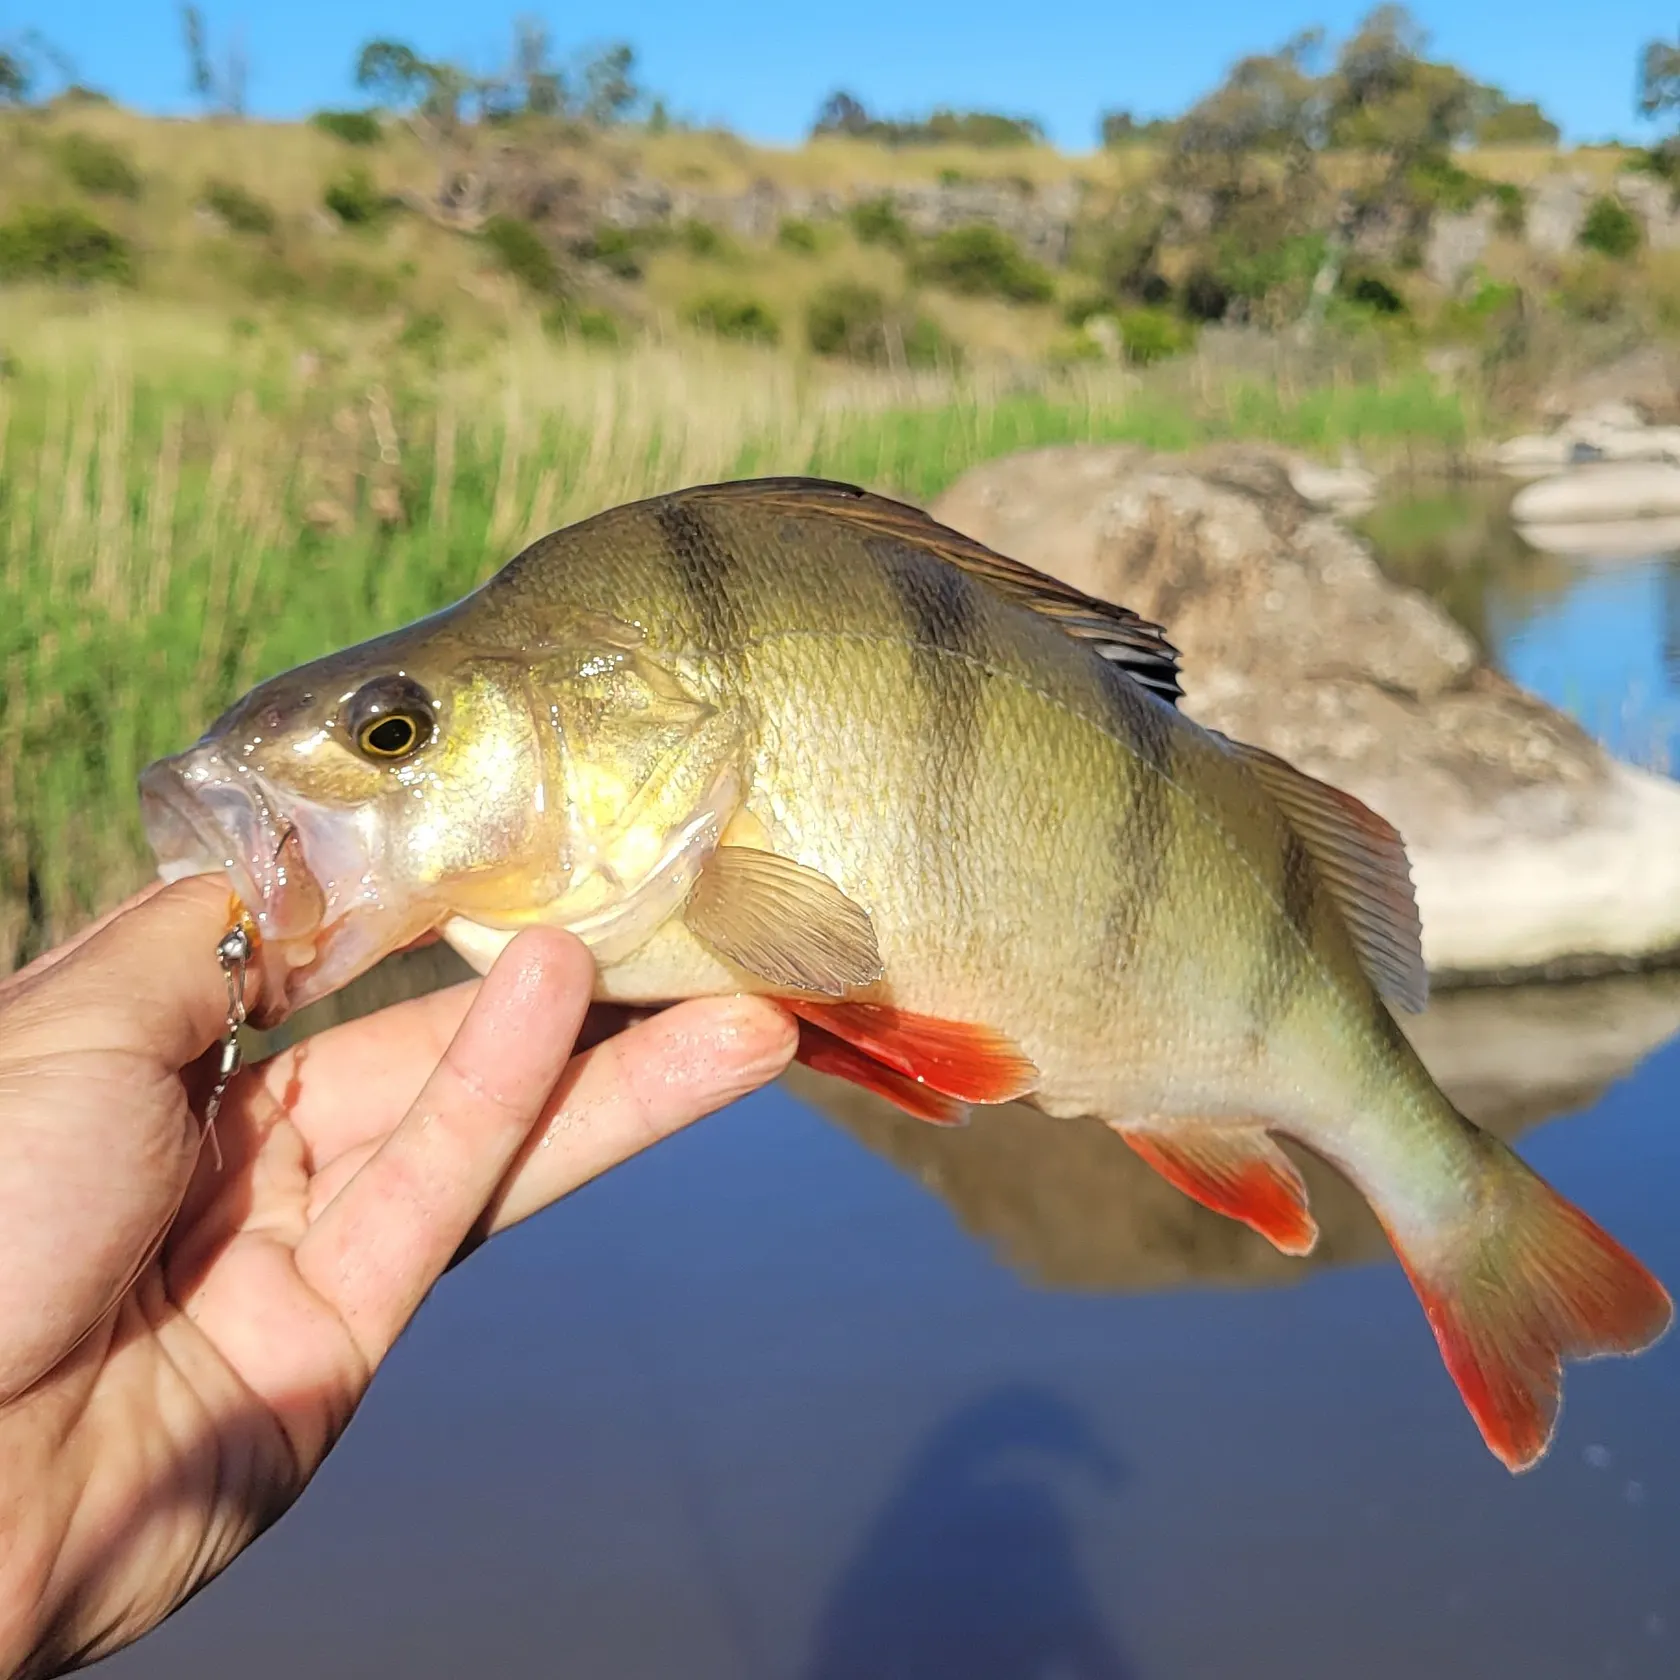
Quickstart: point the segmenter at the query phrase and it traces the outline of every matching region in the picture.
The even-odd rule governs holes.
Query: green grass
[[[48,317],[20,341],[29,359],[0,389],[0,964],[61,935],[150,873],[133,786],[145,762],[190,743],[232,698],[268,674],[432,611],[470,589],[533,536],[605,506],[687,483],[761,472],[818,472],[929,500],[978,461],[1044,444],[1127,441],[1169,450],[1234,436],[1262,437],[1333,451],[1345,442],[1454,444],[1470,424],[1460,405],[1420,378],[1280,392],[1268,385],[1105,370],[1008,394],[932,373],[911,377],[807,367],[748,345],[601,348],[520,325],[497,351],[433,372],[437,348],[352,335],[312,357],[264,335],[211,342],[188,316],[162,321],[116,299],[103,317]]]

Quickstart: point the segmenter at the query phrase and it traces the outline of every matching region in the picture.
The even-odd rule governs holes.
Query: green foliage
[[[650,241],[646,234],[614,224],[602,223],[574,247],[575,254],[582,259],[597,264],[622,280],[636,280],[643,276],[643,251]]]
[[[1524,308],[1523,292],[1519,285],[1478,277],[1460,296],[1448,301],[1440,310],[1434,323],[1434,332],[1439,338],[1467,342],[1485,342],[1494,340],[1520,323]]]
[[[816,353],[866,363],[926,366],[950,359],[951,349],[933,321],[892,306],[878,289],[854,281],[838,280],[821,287],[810,299],[806,315],[807,342]]]
[[[821,245],[818,228],[811,221],[800,218],[784,218],[778,227],[776,242],[783,249],[807,256],[816,255]]]
[[[1621,201],[1613,196],[1603,195],[1594,200],[1588,209],[1577,237],[1577,242],[1582,248],[1616,260],[1627,259],[1637,250],[1641,242],[1640,223]]]
[[[1171,141],[1177,124],[1171,119],[1138,119],[1128,110],[1109,110],[1102,113],[1099,120],[1099,137],[1104,148],[1115,149],[1136,143]]]
[[[393,207],[391,198],[379,189],[367,169],[357,166],[330,181],[323,192],[323,205],[345,225],[353,227],[369,227],[381,221]]]
[[[1381,275],[1369,269],[1349,268],[1342,273],[1339,289],[1341,296],[1349,303],[1378,316],[1397,316],[1405,313],[1407,307],[1403,296]]]
[[[1147,365],[1189,349],[1195,341],[1195,329],[1181,318],[1165,310],[1147,307],[1140,307],[1122,311],[1118,316],[1123,353],[1127,361],[1137,365]]]
[[[397,339],[399,347],[429,359],[435,357],[442,348],[447,335],[447,324],[441,314],[435,311],[421,311],[410,316]]]
[[[1044,137],[1042,125],[1035,119],[981,111],[961,111],[940,107],[925,118],[898,120],[874,117],[859,100],[847,92],[837,91],[824,102],[811,129],[812,138],[840,135],[877,141],[892,146],[958,144],[979,147],[1003,147],[1041,143]]]
[[[214,214],[232,231],[254,235],[269,235],[275,231],[277,224],[276,212],[268,202],[236,183],[213,179],[206,182],[199,202]]]
[[[1100,290],[1075,293],[1064,302],[1062,309],[1063,320],[1071,327],[1083,327],[1087,321],[1099,315],[1113,312],[1114,302],[1110,296]]]
[[[1415,161],[1407,173],[1407,186],[1414,202],[1429,209],[1457,214],[1470,211],[1493,190],[1491,183],[1458,166],[1451,158],[1443,154],[1428,154]]]
[[[1324,261],[1327,239],[1319,233],[1290,236],[1261,247],[1245,247],[1229,240],[1221,243],[1209,272],[1213,281],[1225,289],[1231,299],[1240,299],[1251,306],[1277,299],[1284,314],[1291,314],[1303,304],[1309,287]]]
[[[705,260],[719,260],[735,255],[735,246],[724,231],[712,224],[695,218],[687,218],[677,227],[676,236],[683,248],[692,256]]]
[[[493,253],[500,267],[538,295],[560,296],[565,290],[562,273],[555,256],[530,224],[517,218],[499,215],[488,219],[479,235]]]
[[[1489,95],[1474,120],[1473,137],[1476,144],[1485,146],[1508,145],[1536,145],[1555,146],[1560,138],[1559,126],[1548,118],[1536,102],[1511,100],[1493,90],[1488,90]]]
[[[543,314],[544,329],[553,336],[562,339],[575,339],[584,343],[604,347],[617,347],[623,344],[626,336],[621,320],[609,311],[594,306],[581,306],[565,299]]]
[[[1496,205],[1496,227],[1498,232],[1506,237],[1519,238],[1523,235],[1526,225],[1526,203],[1521,189],[1513,183],[1500,182],[1494,185],[1492,194]]]
[[[383,129],[376,112],[368,110],[320,110],[310,118],[311,125],[347,145],[366,147],[378,144],[383,139]]]
[[[39,279],[63,283],[132,282],[136,269],[130,243],[79,209],[71,207],[23,207],[0,224],[0,281]]]
[[[684,319],[692,326],[724,338],[775,345],[780,339],[780,324],[768,305],[746,293],[718,291],[705,294],[691,301],[684,311]]]
[[[1054,283],[1049,272],[1026,256],[1014,240],[1001,230],[988,225],[977,224],[948,230],[934,237],[917,255],[914,266],[918,279],[964,295],[997,297],[1016,303],[1047,302],[1054,294]]]
[[[66,176],[78,189],[90,195],[136,200],[142,195],[142,180],[138,171],[118,147],[95,136],[73,130],[61,137],[57,148],[58,160]]]
[[[912,242],[911,232],[890,196],[882,195],[861,201],[850,208],[848,217],[855,236],[861,244],[881,246],[902,251],[908,250]]]

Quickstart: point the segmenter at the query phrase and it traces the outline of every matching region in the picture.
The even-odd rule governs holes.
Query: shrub
[[[72,132],[63,136],[58,145],[58,158],[64,173],[77,188],[91,195],[135,200],[140,197],[142,186],[141,176],[121,150],[106,141],[85,133]]]
[[[635,280],[643,275],[643,248],[648,239],[632,230],[611,224],[602,224],[575,247],[576,254],[582,259],[598,264],[622,280]]]
[[[323,202],[326,208],[347,226],[367,227],[376,223],[386,215],[393,205],[391,199],[378,188],[365,168],[357,167],[349,170],[329,183],[323,193]]]
[[[1123,352],[1127,361],[1139,365],[1146,365],[1186,350],[1194,343],[1194,328],[1178,317],[1166,311],[1149,307],[1140,307],[1120,312],[1119,321]]]
[[[1577,243],[1584,249],[1618,260],[1631,256],[1641,243],[1641,230],[1637,219],[1616,197],[1606,195],[1596,198],[1588,209],[1577,237]]]
[[[803,255],[813,255],[818,252],[820,244],[818,229],[811,221],[799,218],[786,218],[780,223],[777,233],[777,243],[781,248]]]
[[[721,337],[768,344],[780,342],[780,326],[774,314],[763,302],[746,294],[717,292],[703,295],[690,303],[684,312],[685,319],[692,325]]]
[[[1075,295],[1064,302],[1062,309],[1063,320],[1071,327],[1080,328],[1094,316],[1113,312],[1115,302],[1106,294],[1099,291],[1087,291]]]
[[[1493,196],[1496,206],[1496,228],[1499,233],[1508,237],[1519,238],[1523,235],[1526,225],[1526,203],[1521,189],[1513,183],[1503,182],[1494,185]]]
[[[315,113],[309,120],[313,126],[346,144],[354,146],[373,146],[383,139],[383,130],[376,113],[366,110],[323,110]]]
[[[954,350],[935,323],[906,309],[891,305],[878,289],[852,281],[838,280],[821,287],[811,298],[806,313],[807,342],[815,353],[875,364],[896,362],[912,366],[926,366],[954,359]]]
[[[1367,270],[1350,269],[1343,274],[1340,289],[1347,300],[1374,313],[1384,315],[1398,315],[1405,312],[1406,304],[1400,293],[1378,274]]]
[[[880,196],[855,204],[847,214],[855,236],[863,244],[884,246],[902,251],[908,249],[912,237],[893,200],[887,196]]]
[[[531,225],[514,217],[492,216],[483,226],[481,237],[494,254],[501,268],[535,292],[546,295],[559,295],[564,289],[563,277],[554,255]]]
[[[265,235],[273,233],[277,224],[276,212],[269,203],[238,184],[213,179],[206,183],[200,201],[203,207],[215,214],[230,230],[244,234]]]
[[[434,354],[441,348],[446,334],[446,323],[442,315],[435,311],[421,311],[410,316],[397,339],[399,347],[427,357]]]
[[[1054,293],[1050,273],[1024,255],[1014,240],[993,226],[977,224],[949,230],[935,237],[920,254],[915,265],[918,278],[964,295],[1000,297],[1014,303],[1046,302]]]
[[[1620,313],[1627,300],[1627,279],[1620,265],[1599,253],[1589,252],[1564,273],[1558,288],[1557,301],[1564,312],[1579,319],[1596,322],[1607,322]]]
[[[546,312],[543,318],[543,327],[551,335],[564,339],[576,339],[586,343],[606,347],[616,347],[624,341],[623,327],[618,317],[603,308],[577,305],[564,300]]]
[[[677,230],[678,239],[690,255],[703,259],[718,259],[732,254],[733,244],[722,230],[711,224],[695,218],[687,218]]]
[[[1231,291],[1211,269],[1205,266],[1197,266],[1185,279],[1182,290],[1182,307],[1188,318],[1197,321],[1220,321],[1225,315],[1231,303]]]
[[[0,280],[39,279],[78,283],[103,281],[126,283],[134,278],[134,258],[128,242],[77,208],[24,207],[0,224]]]

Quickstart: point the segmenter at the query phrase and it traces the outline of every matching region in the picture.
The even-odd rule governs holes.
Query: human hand
[[[227,1006],[213,950],[230,908],[225,883],[202,877],[149,892],[0,989],[0,1675],[56,1674],[118,1649],[158,1623],[229,1562],[295,1500],[346,1425],[384,1355],[439,1276],[465,1248],[531,1214],[659,1138],[778,1075],[796,1045],[790,1018],[762,999],[710,999],[678,1004],[572,1056],[590,999],[594,965],[580,942],[554,930],[530,930],[511,943],[488,976],[335,1028],[235,1076],[215,1124],[223,1165],[201,1148],[201,1116]]]

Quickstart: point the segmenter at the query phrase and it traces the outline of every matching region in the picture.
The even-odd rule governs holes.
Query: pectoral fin
[[[748,846],[718,846],[701,873],[682,913],[689,930],[726,960],[775,985],[837,997],[880,978],[883,966],[869,914],[824,874],[774,853]]]
[[[1175,1122],[1159,1127],[1115,1125],[1121,1138],[1167,1181],[1203,1205],[1252,1227],[1286,1255],[1299,1256],[1311,1252],[1319,1231],[1309,1211],[1305,1184],[1292,1162],[1261,1125],[1243,1126]]]

